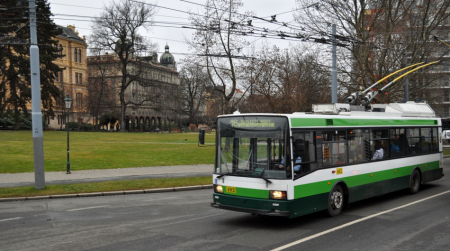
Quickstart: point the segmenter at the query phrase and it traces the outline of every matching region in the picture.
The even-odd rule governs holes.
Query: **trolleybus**
[[[282,216],[292,218],[311,213],[324,210],[332,216],[339,215],[345,204],[407,188],[412,193],[418,192],[421,184],[439,179],[443,176],[442,155],[441,121],[426,103],[407,102],[382,105],[373,105],[371,111],[355,111],[356,107],[345,104],[313,105],[313,113],[277,114],[236,114],[219,116],[217,120],[215,161],[213,177],[214,189],[212,207],[261,215]]]

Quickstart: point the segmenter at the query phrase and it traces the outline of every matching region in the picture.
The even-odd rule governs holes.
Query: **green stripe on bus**
[[[409,120],[395,119],[352,119],[348,118],[344,119],[316,118],[291,118],[292,127],[313,127],[322,126],[324,127],[332,125],[333,126],[412,126],[416,125],[427,126],[432,126],[437,125],[437,120],[427,120],[413,119]]]
[[[224,186],[224,194],[240,196],[246,197],[257,198],[265,199],[269,199],[269,190],[265,190],[255,189],[246,188],[236,187],[236,193],[230,193],[226,192],[226,186]]]
[[[348,176],[340,178],[338,174],[336,179],[326,180],[318,182],[303,185],[295,186],[294,189],[294,199],[310,196],[323,193],[328,193],[336,182],[340,180],[344,181],[349,188],[391,179],[407,176],[409,176],[414,168],[418,166],[422,172],[423,172],[439,168],[439,160],[434,162],[426,163],[422,164],[403,167],[387,170],[359,175],[356,173],[352,176]],[[350,175],[345,173],[345,167],[341,167],[343,168],[343,174]],[[330,172],[333,170],[329,168]]]

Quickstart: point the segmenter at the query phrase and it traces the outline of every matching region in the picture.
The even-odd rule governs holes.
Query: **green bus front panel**
[[[323,210],[327,208],[328,193],[314,195],[295,200],[276,200],[253,198],[214,193],[213,196],[215,207],[237,211],[276,216],[285,216],[291,218],[293,218]],[[274,206],[275,204],[279,206]]]

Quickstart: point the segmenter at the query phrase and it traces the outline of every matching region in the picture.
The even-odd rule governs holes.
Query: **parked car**
[[[450,130],[444,130],[442,134],[443,143],[446,144],[450,143]]]

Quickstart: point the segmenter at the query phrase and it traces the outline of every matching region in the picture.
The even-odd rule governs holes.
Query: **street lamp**
[[[70,170],[69,153],[69,115],[73,100],[70,97],[68,93],[65,99],[64,98],[65,103],[65,107],[67,111],[67,120],[66,124],[67,132],[67,170],[66,174],[71,174]]]

